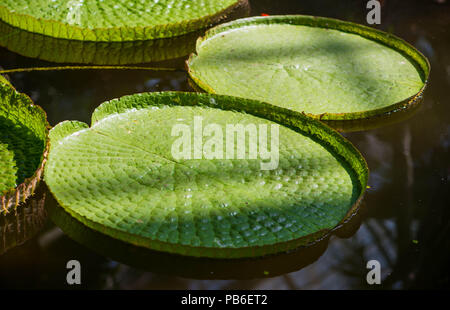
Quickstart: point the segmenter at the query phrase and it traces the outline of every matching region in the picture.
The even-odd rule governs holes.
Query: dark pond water
[[[44,216],[46,212],[38,199],[21,214],[20,238],[32,238],[22,245],[11,249],[0,257],[0,288],[71,288],[66,283],[66,262],[72,259],[80,260],[82,267],[82,284],[78,288],[138,289],[231,289],[236,288],[259,289],[368,289],[449,288],[450,260],[450,100],[448,96],[450,85],[450,3],[446,1],[416,0],[405,1],[383,0],[382,5],[382,22],[379,28],[394,33],[410,42],[428,57],[432,67],[430,81],[424,100],[416,111],[400,122],[387,124],[376,129],[343,134],[360,149],[367,160],[371,171],[368,190],[361,210],[355,218],[335,235],[311,248],[264,259],[228,262],[214,261],[201,261],[152,253],[139,254],[136,250],[93,233],[80,231],[72,238],[83,240],[82,244],[75,241]],[[114,70],[81,70],[75,71],[32,72],[11,74],[10,79],[17,89],[30,95],[34,101],[45,109],[52,125],[67,119],[89,121],[92,111],[103,101],[136,92],[174,90],[191,91],[185,72],[161,72]],[[317,0],[287,1],[251,0],[251,15],[272,14],[304,14],[333,17],[365,24],[366,6],[367,1],[333,1]],[[48,66],[53,64],[21,56],[0,47],[0,65],[5,68]],[[381,263],[382,285],[369,286],[366,281],[367,262],[374,259]],[[157,65],[183,67],[184,57]],[[3,229],[1,236],[3,245],[8,243],[9,238]],[[47,199],[46,210],[52,210],[52,201]],[[72,224],[67,221],[66,230],[70,235]],[[30,214],[40,214],[38,218],[32,219]],[[46,194],[43,188],[37,199]]]

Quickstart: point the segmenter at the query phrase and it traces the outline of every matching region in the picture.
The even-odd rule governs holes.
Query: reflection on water
[[[365,203],[366,214],[358,232],[341,232],[346,239],[331,237],[324,253],[301,269],[297,267],[283,270],[284,260],[266,264],[272,268],[269,273],[253,279],[196,280],[200,275],[184,278],[163,273],[163,266],[156,262],[152,269],[160,272],[148,272],[104,257],[72,240],[58,228],[50,224],[39,234],[25,244],[10,250],[0,257],[0,287],[48,287],[65,288],[66,264],[69,259],[78,259],[83,266],[82,288],[133,288],[212,289],[253,288],[257,289],[314,288],[436,288],[449,287],[450,262],[450,209],[448,205],[450,170],[450,103],[448,97],[450,78],[449,4],[438,4],[430,0],[415,0],[407,1],[385,0],[383,4],[381,29],[392,32],[413,44],[430,59],[432,69],[430,83],[420,108],[408,118],[398,122],[366,131],[345,133],[346,137],[357,146],[368,162],[371,172]],[[33,72],[10,75],[11,80],[19,90],[28,94],[47,111],[51,125],[66,119],[88,121],[93,110],[100,102],[113,98],[142,91],[178,90],[192,91],[183,72],[74,71],[70,72]],[[365,23],[366,1],[359,0],[343,1],[317,0],[312,1],[256,0],[251,2],[253,15],[299,13],[325,16]],[[42,66],[49,64],[9,52],[1,48],[1,65],[7,68]],[[366,284],[366,262],[372,259],[380,260],[382,270],[382,285],[375,287]],[[185,59],[179,58],[163,65],[182,67]],[[201,273],[211,272],[213,267],[207,266]],[[301,259],[291,261],[301,266]]]
[[[0,255],[6,252],[10,249],[20,245],[24,243],[43,229],[47,219],[47,213],[45,207],[44,209],[47,194],[43,189],[44,186],[39,185],[34,194],[34,195],[27,199],[26,203],[15,209],[11,209],[9,213],[0,215]]]
[[[28,57],[36,58],[57,63],[73,63],[103,65],[115,65],[136,64],[162,61],[186,56],[195,50],[196,39],[204,33],[204,29],[195,32],[180,36],[171,38],[141,41],[125,42],[96,42],[60,39],[47,36],[22,30],[0,21],[0,45],[15,53]],[[248,16],[249,12],[248,2],[243,0],[240,5],[221,19],[221,22],[225,22],[239,18]]]

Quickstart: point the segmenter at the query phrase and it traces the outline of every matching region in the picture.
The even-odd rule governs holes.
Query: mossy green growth
[[[104,103],[93,112],[91,127],[82,122],[68,121],[59,124],[50,131],[51,149],[45,172],[45,181],[60,205],[78,220],[93,229],[132,244],[156,250],[185,255],[223,258],[256,256],[285,251],[308,243],[328,233],[345,218],[355,207],[366,187],[368,173],[366,163],[357,150],[337,132],[311,118],[257,101],[207,94],[166,92],[130,95]],[[227,126],[236,124],[279,129],[278,135],[267,132],[267,145],[272,147],[272,141],[279,141],[279,164],[268,170],[261,170],[262,157],[251,158],[248,151],[242,159],[237,157],[239,145],[249,146],[250,133],[229,148],[225,137],[205,133],[209,125],[226,131]],[[181,133],[172,131],[179,126],[190,132],[193,150],[187,158],[174,156],[173,148]],[[237,156],[225,158],[219,154],[213,158],[207,157],[206,146],[215,136],[217,145],[227,145],[226,150],[233,150]],[[195,140],[199,132],[198,121],[200,117],[203,130],[203,152]],[[196,159],[194,153],[199,151],[201,159]],[[260,148],[263,142],[252,140]]]
[[[21,201],[34,189],[36,174],[38,170],[42,167],[46,145],[48,132],[48,125],[44,111],[33,103],[29,97],[16,91],[11,85],[0,82],[0,199],[1,205],[0,213],[6,210],[13,205],[17,205]],[[28,188],[28,183],[33,183],[33,189]]]
[[[296,111],[304,112],[314,117],[331,120],[354,119],[364,118],[396,110],[405,105],[423,91],[429,74],[429,64],[425,57],[403,40],[375,29],[348,22],[325,18],[293,15],[289,16],[255,17],[243,19],[220,25],[208,31],[204,37],[198,40],[196,50],[187,63],[190,76],[203,89],[211,93],[230,95],[263,101]]]
[[[74,40],[114,42],[143,40],[172,37],[184,34],[207,27],[211,23],[216,22],[240,4],[243,0],[143,0],[135,1],[113,0],[60,0],[56,1],[42,0],[3,0],[0,4],[0,19],[9,24],[27,31],[58,38]]]

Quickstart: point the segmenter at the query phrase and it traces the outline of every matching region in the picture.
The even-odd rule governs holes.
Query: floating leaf
[[[195,50],[195,44],[197,37],[204,33],[204,30],[197,31],[171,38],[125,42],[97,42],[74,40],[61,39],[48,36],[23,30],[0,21],[0,45],[14,52],[27,57],[37,58],[48,61],[62,63],[77,63],[103,65],[118,65],[154,62],[184,57],[188,55]],[[249,8],[244,1],[240,6],[236,7],[231,13],[224,17],[224,21],[227,21],[248,16],[249,12]]]
[[[393,35],[368,27],[352,23],[332,19],[307,16],[272,16],[242,19],[218,26],[210,30],[197,43],[196,54],[191,55],[187,63],[190,76],[200,87],[208,92],[259,100],[292,110],[302,112],[324,120],[341,120],[365,118],[397,110],[417,100],[421,95],[425,87],[429,72],[429,65],[427,59],[409,44]]]
[[[101,0],[60,0],[56,1],[40,0],[3,0],[0,6],[0,20],[18,28],[31,32],[58,38],[74,40],[114,42],[121,41],[131,41],[173,37],[198,30],[218,21],[225,15],[247,0],[183,0],[173,1],[165,0],[143,1]]]
[[[48,125],[45,113],[41,108],[33,104],[30,98],[23,94],[19,93],[8,84],[0,83],[0,200],[1,204],[0,214],[4,212],[8,212],[10,208],[16,207],[35,191],[36,186],[40,179],[46,156]]]
[[[201,32],[195,32],[172,38],[127,42],[95,42],[63,39],[55,38],[22,30],[0,21],[0,45],[14,52],[27,57],[37,58],[48,61],[60,63],[74,63],[104,65],[119,65],[144,63],[162,61],[182,57],[187,55],[195,49],[195,40]]]
[[[110,101],[99,106],[93,114],[91,127],[82,122],[64,121],[50,131],[51,149],[45,175],[46,183],[60,205],[76,219],[93,229],[127,242],[152,249],[185,255],[228,258],[255,256],[284,251],[306,244],[327,233],[342,221],[357,203],[365,189],[368,173],[366,163],[357,150],[339,134],[321,123],[303,115],[259,102],[225,96],[189,93],[166,92],[137,94]],[[211,159],[181,159],[173,155],[172,150],[177,137],[172,135],[173,126],[181,124],[191,130],[198,130],[198,117],[202,118],[202,128],[215,124],[224,130],[228,124],[237,124],[279,128],[278,138],[270,132],[268,146],[275,140],[279,143],[279,164],[272,170],[261,170],[262,158],[226,159],[217,158]],[[225,143],[226,135],[216,140]],[[228,148],[237,152],[238,145]],[[194,139],[195,154],[199,149]],[[260,140],[257,144],[259,151],[262,147]]]

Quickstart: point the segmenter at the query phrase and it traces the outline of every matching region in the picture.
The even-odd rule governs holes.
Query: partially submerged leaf
[[[23,94],[17,92],[11,85],[0,83],[0,208],[0,214],[4,212],[8,212],[10,208],[16,207],[34,192],[37,183],[40,179],[46,155],[48,128],[45,112],[39,107],[33,104],[30,98]]]
[[[45,175],[46,183],[60,205],[76,219],[93,229],[132,244],[156,250],[185,255],[221,258],[256,256],[286,251],[308,243],[330,232],[354,209],[365,190],[368,174],[366,163],[357,150],[339,134],[317,121],[302,115],[259,102],[225,96],[189,93],[166,92],[137,94],[110,101],[99,106],[93,113],[91,127],[79,122],[62,122],[52,129],[50,135],[52,145]],[[174,156],[172,149],[178,136],[173,134],[174,126],[182,125],[194,133],[200,116],[203,128],[212,125],[223,129],[230,125],[279,126],[279,139],[269,133],[269,146],[275,139],[279,144],[279,161],[273,170],[261,170],[262,159],[246,157],[242,159],[219,157],[208,159],[203,156],[206,146],[200,152],[201,159]],[[199,150],[194,138],[192,154]],[[225,134],[216,140],[227,144]],[[230,149],[237,152],[238,144],[233,144]],[[262,141],[258,140],[257,145],[260,151]]]
[[[324,120],[340,120],[365,118],[397,110],[418,99],[426,84],[429,72],[429,64],[426,58],[406,42],[392,35],[362,25],[326,18],[319,18],[308,16],[286,16],[256,17],[242,19],[220,25],[208,31],[197,43],[196,54],[191,55],[187,63],[190,76],[200,87],[208,92],[259,100],[292,110],[302,112]]]
[[[219,20],[247,0],[181,0],[173,1],[169,0],[149,1],[91,0],[60,0],[56,1],[40,0],[3,0],[0,6],[0,19],[9,24],[27,31],[58,38],[74,40],[111,42],[144,40],[177,36],[201,29]]]

